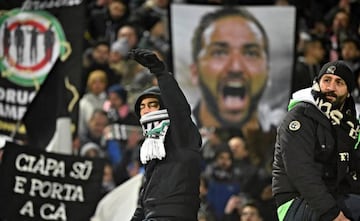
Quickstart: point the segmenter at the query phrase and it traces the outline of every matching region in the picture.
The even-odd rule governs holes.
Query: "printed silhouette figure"
[[[52,26],[52,24],[50,24],[48,28],[44,33],[44,39],[45,53],[45,57],[47,61],[51,62],[52,55],[53,51],[53,47],[55,42],[55,36],[54,31],[51,30]]]
[[[31,36],[30,41],[30,62],[32,63],[36,63],[37,57],[37,40],[39,32],[35,26],[33,26],[33,27],[29,32]]]
[[[19,23],[16,28],[15,31],[15,37],[16,55],[16,63],[19,63],[23,62],[23,55],[25,39],[24,38],[24,32],[21,27],[23,26],[21,25],[23,24]]]
[[[4,52],[3,50],[3,55],[4,57],[8,57],[10,45],[11,45],[11,35],[10,30],[6,21],[4,24],[3,46]]]

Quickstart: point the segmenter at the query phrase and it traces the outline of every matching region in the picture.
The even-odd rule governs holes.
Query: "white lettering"
[[[41,154],[38,160],[35,156],[34,156],[26,154],[19,154],[16,159],[15,162],[16,169],[23,172],[28,172],[36,174],[40,174],[46,176],[61,177],[65,177],[65,162],[63,161],[58,161],[55,159],[51,158],[47,158]]]
[[[33,204],[31,201],[27,201],[24,206],[23,206],[19,212],[20,214],[24,216],[26,215],[32,217],[34,217],[34,213]]]
[[[25,154],[19,154],[16,159],[15,162],[16,169],[22,172],[29,172],[29,167],[30,169],[36,159],[34,156],[32,156]]]
[[[51,204],[46,204],[42,205],[40,209],[40,213],[41,217],[45,220],[62,220],[66,221],[67,220],[66,213],[65,203],[60,203],[60,206],[57,208],[55,208],[55,206]]]
[[[2,103],[7,103],[21,105],[25,105],[25,106],[30,103],[31,103],[37,92],[35,90],[33,91],[24,90],[18,89],[8,88],[4,88],[0,87],[0,101],[2,101]]]
[[[79,5],[81,4],[83,0],[59,0],[43,1],[45,0],[39,1],[35,1],[25,1],[22,8],[27,9],[33,9],[33,10],[37,9],[56,8],[67,6],[74,6]]]
[[[70,172],[70,176],[75,179],[87,180],[91,174],[93,166],[91,161],[86,161],[84,162],[75,162],[73,165],[73,171]]]
[[[14,120],[18,120],[22,118],[27,109],[28,108],[23,106],[19,106],[13,105],[0,103],[0,116],[2,116],[2,117]]]
[[[24,194],[25,190],[24,189],[24,184],[26,183],[27,179],[24,177],[19,176],[15,176],[15,182],[14,191],[15,193]]]
[[[32,177],[31,181],[31,185],[29,193],[29,195],[34,197],[39,196],[43,198],[48,198],[66,201],[75,201],[84,202],[84,195],[83,191],[82,186],[70,184],[64,183],[66,184],[62,184],[57,182],[43,181]]]

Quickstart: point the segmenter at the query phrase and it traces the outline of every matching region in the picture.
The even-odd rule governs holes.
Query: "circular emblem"
[[[289,128],[291,131],[296,131],[300,129],[301,125],[299,121],[292,121],[291,123],[290,121]]]
[[[336,69],[336,66],[332,65],[333,66],[328,67],[327,72],[328,73],[334,74]]]
[[[30,87],[41,84],[43,82],[55,63],[58,57],[62,58],[64,55],[68,56],[70,45],[66,40],[61,26],[57,19],[49,13],[45,11],[23,11],[15,9],[5,14],[0,20],[0,70],[9,81],[21,86]]]

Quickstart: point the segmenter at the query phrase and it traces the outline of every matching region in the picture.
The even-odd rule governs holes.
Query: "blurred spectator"
[[[97,13],[91,14],[89,19],[88,26],[88,31],[90,40],[90,44],[100,40],[104,40],[110,44],[116,40],[117,33],[120,27],[126,23],[128,15],[127,5],[123,1],[119,0],[112,0],[104,11],[100,11]]]
[[[101,13],[106,10],[108,6],[111,1],[112,0],[89,0],[88,4],[87,5],[87,12],[86,10],[88,16],[91,16],[95,14]]]
[[[262,221],[264,220],[262,216],[260,211],[261,211],[260,207],[254,202],[249,202],[244,204],[241,210],[240,217],[241,215],[241,217],[240,221]],[[272,219],[264,219],[270,221]],[[276,221],[274,220],[272,220],[272,221]],[[267,218],[266,216],[265,218]]]
[[[128,59],[127,52],[131,49],[138,47],[139,35],[139,31],[134,25],[127,24],[119,29],[117,36],[117,40],[112,45],[111,53],[110,65],[116,72],[122,76],[122,85],[126,85],[130,84],[133,79],[135,74],[140,70],[139,64],[132,59]],[[116,56],[117,53],[120,56]]]
[[[95,158],[103,158],[104,156],[104,154],[100,146],[97,144],[93,142],[88,142],[81,146],[80,151],[80,156],[84,157]]]
[[[228,144],[232,153],[233,157],[233,166],[234,174],[239,182],[240,183],[241,191],[252,197],[257,197],[261,191],[263,187],[262,183],[262,179],[259,174],[259,169],[252,161],[250,157],[249,152],[247,148],[247,145],[243,137],[239,136],[234,136],[228,140]]]
[[[238,221],[240,220],[241,212],[243,205],[249,201],[249,197],[243,194],[237,194],[239,195],[234,195],[230,197],[226,204],[224,211],[224,215],[221,221]]]
[[[110,47],[108,43],[104,41],[100,41],[92,48],[87,49],[84,53],[83,58],[84,73],[82,77],[82,82],[81,93],[83,94],[86,90],[86,85],[89,73],[90,73],[95,70],[101,70],[105,72],[107,76],[108,86],[121,83],[121,75],[116,75],[116,74],[113,69],[109,66]]]
[[[72,154],[76,156],[80,155],[80,151],[81,145],[80,139],[78,133],[74,135],[72,141]]]
[[[134,25],[128,24],[126,24],[120,28],[117,33],[117,40],[126,39],[129,49],[127,50],[130,50],[136,48],[137,48],[138,42],[139,42],[140,34],[138,28]]]
[[[199,195],[200,193],[200,207],[198,213],[198,221],[216,221],[216,217],[215,212],[213,206],[208,200],[207,198],[209,185],[207,178],[203,175],[201,175],[200,178]]]
[[[328,37],[330,41],[330,55],[329,60],[331,61],[338,60],[340,56],[340,46],[343,40],[354,35],[354,33],[349,24],[350,24],[350,19],[349,21],[350,16],[348,12],[344,10],[340,9],[335,13],[335,14],[332,20],[332,21],[329,33],[328,32]]]
[[[108,98],[105,102],[103,108],[106,112],[110,122],[110,124],[104,131],[106,139],[106,150],[109,158],[112,164],[116,166],[123,161],[124,155],[124,151],[126,151],[126,142],[128,138],[128,134],[126,133],[128,126],[138,126],[140,129],[140,124],[138,118],[127,102],[128,93],[126,89],[120,85],[112,85],[108,90]]]
[[[227,204],[225,213],[226,215],[222,221],[274,221],[278,219],[274,220],[268,217],[264,217],[266,219],[263,219],[263,213],[262,215],[261,210],[261,206],[254,200],[245,196],[239,195],[241,196],[232,196],[229,200]]]
[[[227,202],[230,197],[239,193],[241,187],[234,174],[233,165],[233,160],[232,153],[230,149],[227,144],[220,144],[220,146],[216,148],[217,150],[214,161],[206,166],[204,173],[204,175],[209,181],[208,200],[210,204],[214,206],[214,208],[217,219],[221,219],[224,214],[224,210]]]
[[[105,127],[108,125],[109,121],[106,112],[100,109],[95,109],[97,110],[94,110],[87,124],[86,134],[79,134],[80,142],[81,145],[85,145],[84,144],[89,142],[93,142],[97,144],[102,147],[103,145],[103,135]]]
[[[114,85],[108,88],[108,96],[103,106],[103,109],[107,112],[110,123],[116,123],[122,125],[131,125],[140,126],[140,124],[138,118],[135,113],[130,107],[127,102],[128,93],[127,91],[123,86],[119,85]]]
[[[337,0],[335,4],[332,5],[328,10],[324,17],[325,19],[326,20],[331,22],[332,19],[340,9],[348,13],[350,17],[349,18],[349,24],[353,30],[357,29],[359,24],[360,3],[359,1],[347,0]]]
[[[145,30],[139,43],[139,47],[142,48],[146,48],[151,50],[155,50],[161,53],[162,55],[165,59],[164,61],[170,66],[170,60],[169,62],[170,54],[170,47],[169,40],[167,37],[167,28],[165,22],[160,18],[156,19],[154,19],[153,23],[149,29],[150,30]]]
[[[358,39],[354,38],[348,38],[344,40],[341,45],[341,59],[345,61],[347,63],[354,73],[354,74],[360,70],[360,43]]]
[[[121,76],[121,81],[123,84],[123,77],[127,71],[126,69],[126,65],[124,65],[129,49],[129,47],[126,39],[120,39],[112,43],[110,50],[109,57],[109,64],[110,68],[116,72],[116,74]]]
[[[168,24],[168,14],[169,0],[147,0],[146,2],[132,12],[129,18],[129,22],[133,23],[134,24],[138,27],[139,27],[141,32],[143,32],[146,30],[150,30],[153,25],[159,18],[164,21],[166,28]],[[166,33],[166,38],[168,38],[168,29]]]
[[[86,125],[95,109],[102,109],[104,103],[106,99],[107,76],[105,72],[101,70],[93,70],[89,75],[87,82],[87,91],[79,101],[79,106],[78,129],[78,134],[85,134],[87,127]]]
[[[121,184],[130,178],[140,173],[143,173],[144,169],[143,165],[141,164],[139,155],[140,149],[141,144],[143,140],[142,132],[141,128],[136,129],[134,126],[131,130],[130,127],[128,131],[127,139],[122,142],[122,154],[123,156],[121,160],[115,167],[115,181],[117,185]]]
[[[114,174],[113,169],[111,165],[108,161],[106,161],[104,167],[104,171],[102,184],[101,189],[102,196],[103,196],[112,191],[116,186],[116,185],[114,181]]]
[[[303,56],[298,56],[295,65],[295,69],[293,74],[292,83],[292,88],[291,93],[292,93],[298,90],[306,88],[311,86],[314,79],[317,75],[324,60],[325,53],[325,49],[323,43],[321,39],[315,36],[311,36],[309,35],[305,41],[304,39],[303,50]]]

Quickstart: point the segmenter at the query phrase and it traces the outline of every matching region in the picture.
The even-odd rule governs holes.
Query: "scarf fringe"
[[[140,159],[143,164],[145,164],[149,161],[156,159],[162,160],[166,155],[164,143],[166,134],[169,127],[170,121],[166,109],[157,111],[151,112],[141,117],[140,121],[142,125],[143,131],[145,138],[140,150]]]
[[[163,159],[166,155],[165,148],[163,143],[160,139],[146,138],[141,148],[140,153],[140,158],[142,163],[145,164],[149,161],[155,159],[159,159],[159,160]]]

